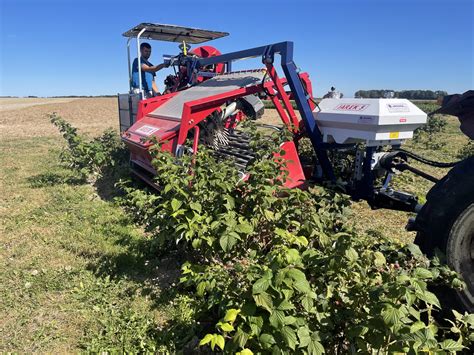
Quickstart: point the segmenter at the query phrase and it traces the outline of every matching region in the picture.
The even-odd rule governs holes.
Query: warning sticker
[[[148,125],[143,125],[143,126],[136,130],[134,132],[142,135],[148,136],[161,129],[159,128]]]
[[[334,108],[334,110],[341,111],[362,111],[364,110],[369,106],[371,105],[367,104],[354,104],[350,103],[348,104],[340,104]]]
[[[390,132],[389,136],[391,140],[392,139],[398,139],[399,137],[399,132]]]
[[[410,110],[407,104],[405,103],[388,103],[387,106],[388,111],[391,112],[409,112]]]

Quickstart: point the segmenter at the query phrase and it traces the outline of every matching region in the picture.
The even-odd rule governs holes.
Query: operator
[[[141,67],[142,87],[145,93],[146,97],[151,97],[159,95],[159,92],[157,87],[155,81],[156,72],[170,65],[163,63],[155,66],[148,61],[150,57],[151,53],[151,45],[145,42],[140,44],[140,52],[141,56],[140,59]],[[138,58],[135,58],[132,65],[132,86],[135,90],[139,88],[138,63]]]

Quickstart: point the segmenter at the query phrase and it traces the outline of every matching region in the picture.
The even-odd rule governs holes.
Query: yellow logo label
[[[391,140],[392,139],[398,139],[399,137],[399,132],[390,132],[389,136]]]

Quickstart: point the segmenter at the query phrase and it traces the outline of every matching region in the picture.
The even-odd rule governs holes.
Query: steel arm
[[[321,132],[318,127],[314,118],[309,104],[308,99],[298,74],[297,68],[293,60],[293,42],[287,41],[229,53],[207,58],[187,58],[187,67],[192,70],[200,68],[204,66],[226,62],[230,63],[235,60],[262,57],[262,61],[266,65],[274,63],[274,58],[275,54],[280,54],[281,58],[281,65],[288,83],[293,93],[297,107],[305,124],[305,127],[326,178],[335,182],[335,176],[332,167],[325,150]]]

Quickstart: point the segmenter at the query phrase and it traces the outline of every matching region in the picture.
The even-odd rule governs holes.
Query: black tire
[[[446,305],[462,311],[474,312],[474,157],[470,157],[459,163],[427,193],[427,201],[417,216],[415,224],[418,232],[415,242],[426,255],[432,256],[437,248],[445,254],[448,265],[462,276],[467,286],[462,292],[451,289],[444,289],[439,292],[440,300]]]

